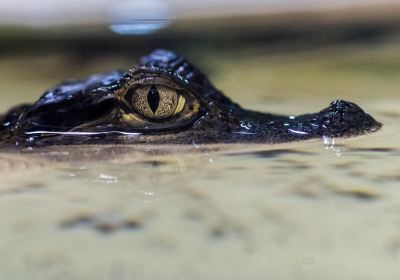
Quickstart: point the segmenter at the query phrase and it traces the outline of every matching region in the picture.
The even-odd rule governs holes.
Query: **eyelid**
[[[137,81],[130,86],[130,89],[135,88],[142,86],[155,85],[159,85],[163,86],[168,87],[177,91],[186,90],[186,89],[175,82],[169,79],[162,77],[156,76],[158,77],[145,77]]]

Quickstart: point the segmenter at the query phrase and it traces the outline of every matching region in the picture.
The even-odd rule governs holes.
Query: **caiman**
[[[360,135],[378,130],[382,125],[355,104],[341,100],[334,101],[326,108],[318,112],[296,116],[284,116],[247,110],[235,103],[214,86],[204,74],[186,59],[170,51],[164,50],[156,50],[149,55],[143,57],[138,64],[128,71],[116,71],[100,74],[96,74],[84,79],[66,81],[48,90],[33,104],[21,105],[14,108],[0,118],[0,144],[25,147],[55,145],[110,144],[183,144],[238,143],[278,143],[324,137],[344,137]]]

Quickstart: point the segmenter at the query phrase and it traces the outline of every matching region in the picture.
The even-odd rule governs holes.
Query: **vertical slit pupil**
[[[160,96],[156,86],[151,86],[148,92],[147,97],[148,104],[153,113],[155,113],[158,108],[160,100]]]

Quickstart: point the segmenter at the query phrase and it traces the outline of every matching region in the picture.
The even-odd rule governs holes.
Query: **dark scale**
[[[157,86],[151,86],[151,87],[149,90],[147,97],[147,99],[149,106],[153,113],[155,113],[157,110],[159,105],[160,99],[160,95],[156,87]]]

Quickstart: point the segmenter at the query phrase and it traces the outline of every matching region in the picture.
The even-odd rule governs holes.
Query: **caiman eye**
[[[132,107],[134,111],[141,115],[150,120],[162,120],[170,118],[182,112],[185,106],[186,101],[184,96],[174,89],[170,88],[166,86],[158,85],[150,85],[137,88],[135,94],[132,95]]]
[[[169,79],[161,77],[150,77],[139,80],[137,83],[133,83],[123,94],[121,99],[124,105],[120,113],[120,120],[125,129],[132,129],[132,131],[139,131],[146,133],[168,131],[189,126],[197,120],[202,111],[201,103],[195,92]]]

